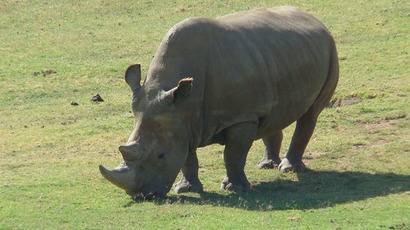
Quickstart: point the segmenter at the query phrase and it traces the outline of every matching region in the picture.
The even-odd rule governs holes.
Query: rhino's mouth
[[[129,195],[135,200],[143,199],[144,200],[152,200],[157,198],[161,199],[165,198],[171,187],[166,185],[159,185],[149,184],[151,185],[145,187],[143,186],[141,190],[135,191],[137,190],[126,190],[126,193]]]
[[[125,190],[127,194],[131,196],[134,199],[138,199],[151,200],[155,198],[164,198],[170,189],[170,186],[165,185],[162,183],[155,183],[155,180],[146,181],[142,181],[136,182],[136,171],[135,166],[127,164],[124,162],[119,166],[113,170],[109,170],[100,165],[100,171],[103,176],[112,183],[117,186]]]
[[[166,197],[166,192],[151,192],[147,193],[139,192],[127,191],[125,192],[133,198],[131,199],[137,200],[141,200],[139,199],[146,200],[152,200],[158,198],[162,199]]]

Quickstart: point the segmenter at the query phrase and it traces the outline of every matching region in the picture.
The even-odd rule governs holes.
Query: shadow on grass
[[[315,171],[309,170],[309,171],[297,174],[298,181],[282,180],[278,180],[270,182],[265,182],[254,185],[249,193],[213,193],[205,192],[200,194],[200,197],[194,197],[187,195],[181,195],[164,199],[155,199],[151,201],[158,205],[171,204],[176,203],[181,204],[208,205],[264,211],[294,209],[303,210],[329,207],[334,205],[363,200],[369,198],[405,192],[410,190],[410,176],[390,173],[384,174],[371,174],[359,172],[347,172]],[[123,207],[128,207],[136,203],[145,202],[140,200],[134,200]]]

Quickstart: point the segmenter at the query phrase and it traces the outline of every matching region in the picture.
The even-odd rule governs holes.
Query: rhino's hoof
[[[248,179],[242,179],[242,182],[240,183],[231,183],[229,179],[229,178],[226,177],[221,184],[221,190],[226,190],[236,192],[248,192],[250,189],[250,183],[246,180]]]
[[[285,172],[283,173],[290,172],[301,172],[306,171],[306,167],[304,163],[301,161],[298,162],[294,164],[291,164],[289,160],[286,158],[284,159],[283,159],[281,163],[280,163],[278,167],[280,171],[281,172]]]
[[[258,162],[258,168],[261,169],[269,169],[278,168],[278,167],[281,162],[281,160],[279,159],[272,160],[268,159],[262,159],[262,160]]]
[[[201,183],[200,182],[194,183],[191,184],[189,181],[182,179],[181,181],[176,184],[175,185],[174,191],[178,194],[182,193],[186,193],[190,192],[199,193],[203,192],[203,187]]]

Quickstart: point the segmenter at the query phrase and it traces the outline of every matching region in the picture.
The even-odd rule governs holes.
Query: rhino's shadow
[[[253,185],[251,191],[247,193],[230,193],[226,194],[205,192],[196,197],[181,195],[164,199],[156,199],[151,201],[158,205],[177,203],[184,203],[198,205],[208,205],[230,207],[252,210],[268,211],[273,210],[300,209],[299,210],[322,208],[344,203],[363,200],[369,198],[404,192],[410,190],[410,176],[391,173],[383,174],[373,174],[357,172],[310,171],[297,174],[298,181],[282,180],[278,180],[270,182],[265,182]],[[133,201],[124,206],[125,207],[142,201]]]

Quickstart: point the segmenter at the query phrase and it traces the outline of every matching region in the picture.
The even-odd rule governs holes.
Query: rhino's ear
[[[133,97],[136,97],[141,87],[140,83],[141,79],[141,68],[140,64],[136,64],[128,67],[125,74],[125,80],[126,82],[130,87],[133,93]]]
[[[189,95],[191,91],[193,86],[192,81],[193,83],[193,78],[185,78],[181,80],[180,80],[177,87],[165,92],[162,96],[162,102],[166,104],[172,104],[170,103],[176,104],[181,102],[185,100]]]

